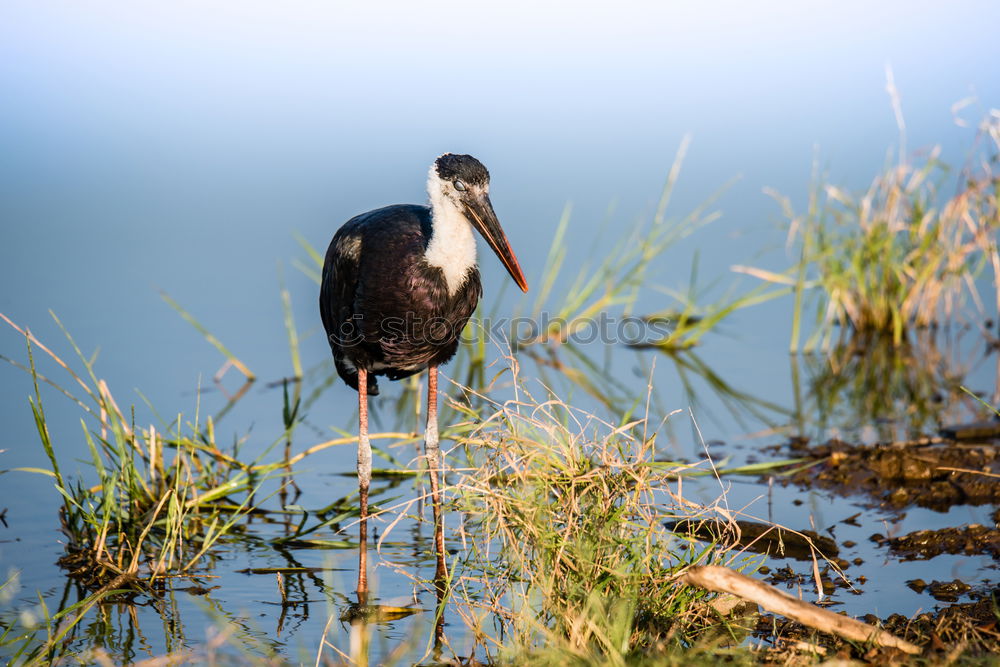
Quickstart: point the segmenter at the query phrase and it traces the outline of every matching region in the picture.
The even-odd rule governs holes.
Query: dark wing
[[[340,347],[342,324],[351,321],[354,297],[357,287],[360,252],[362,240],[361,230],[352,224],[353,219],[338,230],[327,249],[322,274],[319,304],[321,316],[328,341],[335,354]]]
[[[334,236],[326,253],[321,283],[320,306],[321,315],[339,375],[353,388],[357,388],[357,366],[371,368],[383,362],[380,340],[383,320],[399,310],[399,298],[406,293],[403,267],[410,267],[420,262],[430,235],[430,210],[426,207],[411,205],[397,205],[371,211],[352,218],[340,228]],[[377,395],[377,385],[373,372],[369,376],[369,393]]]
[[[464,285],[454,294],[449,293],[447,283],[441,270],[425,262],[426,247],[432,234],[431,213],[427,207],[392,207],[391,223],[368,224],[364,240],[380,250],[376,253],[362,253],[355,306],[366,343],[377,343],[380,363],[379,372],[394,380],[406,377],[432,364],[436,365],[446,362],[455,354],[460,336],[480,297],[481,287],[477,270],[472,267]]]

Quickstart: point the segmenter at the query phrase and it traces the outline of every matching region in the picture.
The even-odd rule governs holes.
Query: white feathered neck
[[[428,264],[440,268],[447,283],[449,294],[454,294],[465,284],[470,270],[476,266],[477,250],[472,226],[453,197],[454,190],[452,184],[443,182],[437,174],[436,165],[431,165],[427,185],[432,217],[432,235],[426,250],[425,259]]]

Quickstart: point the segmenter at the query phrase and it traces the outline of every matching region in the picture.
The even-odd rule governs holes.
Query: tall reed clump
[[[740,271],[795,288],[795,310],[791,340],[792,350],[799,349],[804,313],[810,300],[814,303],[816,329],[805,345],[806,349],[830,342],[834,325],[857,331],[889,335],[898,346],[908,330],[948,322],[961,315],[970,301],[981,310],[983,306],[975,281],[987,266],[992,272],[995,298],[1000,300],[1000,260],[995,236],[1000,224],[1000,173],[997,169],[1000,152],[1000,113],[995,111],[982,125],[974,156],[959,176],[952,196],[945,194],[947,170],[939,160],[939,148],[921,157],[909,157],[901,152],[896,163],[877,176],[864,194],[855,197],[836,185],[820,184],[813,189],[806,214],[797,215],[787,199],[778,197],[789,221],[788,246],[797,247],[798,261],[788,273],[780,275],[757,269],[737,267]]]
[[[665,655],[692,638],[695,601],[704,595],[676,583],[675,576],[686,564],[716,560],[718,554],[710,547],[696,547],[665,528],[665,520],[706,510],[682,499],[679,475],[686,466],[657,460],[656,435],[643,418],[611,425],[555,399],[537,401],[521,387],[519,397],[498,407],[493,415],[472,418],[479,426],[461,440],[470,463],[452,486],[463,520],[459,531],[467,547],[452,571],[452,603],[485,648],[501,664],[621,664],[630,656]]]
[[[203,422],[197,412],[192,423],[178,415],[171,423],[143,428],[135,424],[134,411],[123,413],[105,381],[97,377],[93,360],[85,357],[66,333],[86,372],[80,374],[32,334],[0,315],[8,324],[24,335],[28,349],[29,367],[35,391],[30,403],[41,443],[52,469],[28,469],[51,477],[64,502],[60,511],[63,530],[67,537],[66,554],[59,563],[89,590],[107,594],[117,589],[148,590],[148,584],[158,577],[191,571],[219,539],[231,531],[254,505],[256,492],[263,481],[280,473],[280,464],[262,465],[238,461],[238,445],[226,453],[217,445],[212,417]],[[48,425],[39,384],[48,383],[78,405],[82,412],[80,437],[89,449],[91,470],[76,478],[68,475]],[[40,352],[70,377],[69,390],[37,371],[35,358]]]

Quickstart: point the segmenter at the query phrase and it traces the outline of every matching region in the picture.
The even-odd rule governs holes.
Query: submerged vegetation
[[[103,640],[114,612],[136,618],[135,601],[147,602],[164,621],[164,633],[181,632],[175,594],[183,589],[204,600],[209,615],[228,630],[191,650],[186,638],[166,660],[278,664],[281,644],[211,598],[211,574],[224,544],[235,544],[286,560],[289,567],[241,569],[246,575],[276,576],[280,636],[286,617],[308,618],[309,586],[322,592],[326,625],[308,662],[356,665],[367,661],[371,625],[420,615],[434,627],[429,641],[415,634],[382,652],[386,665],[430,658],[437,663],[620,665],[753,664],[769,660],[764,644],[779,642],[778,621],[679,580],[691,566],[721,564],[752,574],[768,560],[739,547],[739,520],[756,518],[727,504],[726,474],[803,475],[801,461],[774,461],[724,470],[697,433],[701,462],[682,461],[664,443],[673,413],[659,407],[651,367],[642,365],[646,394],[611,376],[604,346],[577,345],[573,337],[602,312],[671,323],[669,334],[632,347],[660,350],[672,361],[690,406],[698,406],[696,382],[710,390],[736,419],[748,413],[774,430],[802,436],[810,419],[825,429],[834,415],[879,428],[884,441],[935,427],[948,405],[967,401],[970,414],[980,407],[957,389],[972,363],[957,363],[935,346],[932,329],[986,310],[976,283],[989,271],[997,288],[1000,117],[994,117],[981,128],[982,151],[961,174],[955,195],[942,196],[944,170],[933,151],[921,161],[898,160],[858,198],[832,186],[815,187],[806,216],[786,208],[795,263],[785,274],[741,267],[765,282],[748,291],[731,290],[708,306],[692,286],[659,312],[635,313],[661,259],[677,242],[715,218],[714,198],[686,216],[670,220],[667,210],[687,146],[682,143],[655,213],[574,278],[565,277],[568,210],[557,229],[538,290],[520,312],[539,325],[527,335],[472,326],[451,374],[457,380],[444,414],[444,438],[452,442],[447,480],[450,577],[443,588],[421,577],[424,479],[405,453],[415,442],[418,379],[411,379],[394,405],[397,430],[371,435],[386,466],[374,474],[386,484],[374,492],[380,563],[437,602],[434,611],[417,602],[383,606],[354,603],[334,584],[334,566],[301,564],[291,550],[354,549],[355,502],[352,494],[307,508],[294,482],[304,460],[325,449],[357,441],[347,430],[332,438],[310,421],[310,410],[332,381],[330,365],[304,368],[288,290],[281,289],[292,369],[271,387],[281,391],[280,426],[266,443],[257,434],[219,435],[218,421],[247,394],[255,375],[181,305],[164,298],[228,359],[216,379],[235,367],[248,382],[211,416],[204,413],[200,391],[191,417],[178,415],[147,425],[136,414],[157,413],[153,406],[122,409],[90,358],[66,335],[79,360],[69,364],[30,332],[4,317],[26,343],[25,369],[34,384],[30,406],[49,468],[28,470],[51,479],[59,495],[65,553],[60,563],[76,589],[53,611],[40,594],[36,612],[0,610],[0,654],[15,664],[130,661],[135,657]],[[730,386],[692,350],[725,319],[753,305],[790,296],[794,299],[792,349],[832,347],[833,355],[802,358],[793,363],[793,408]],[[89,452],[82,474],[73,475],[49,428],[51,404],[42,400],[48,385],[82,410],[81,446],[64,450]],[[872,647],[824,641],[799,631],[794,659],[809,662],[835,649],[844,657],[874,655]],[[820,593],[834,577],[849,586],[843,563],[825,559],[807,538],[811,583]],[[672,530],[676,522],[703,518],[731,527],[737,535],[703,542]],[[414,557],[397,561],[382,547],[412,527]],[[717,480],[716,501],[697,502],[684,492],[697,479]],[[0,603],[16,598],[18,574],[0,580]],[[316,279],[321,255],[303,241],[310,259],[298,267]],[[998,646],[982,632],[969,664]],[[322,432],[321,441],[296,451],[296,434]],[[928,665],[958,660],[964,647],[956,643],[941,660],[928,654]],[[815,308],[815,327],[803,347],[804,312]],[[68,376],[65,387],[44,372],[43,362]],[[452,631],[470,639],[471,647],[448,644]],[[575,406],[576,390],[598,409]]]

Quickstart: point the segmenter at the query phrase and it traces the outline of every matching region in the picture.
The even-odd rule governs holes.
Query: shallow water
[[[635,12],[535,10],[527,25],[516,3],[492,16],[394,6],[391,15],[364,9],[225,7],[206,13],[193,7],[153,10],[106,2],[101,12],[70,5],[14,2],[0,9],[0,222],[0,311],[70,355],[46,311],[55,310],[87,355],[100,348],[98,369],[121,403],[136,403],[140,424],[152,421],[136,388],[164,415],[193,412],[200,385],[206,413],[226,403],[210,379],[224,360],[156,294],[162,288],[197,317],[261,378],[219,425],[229,438],[248,433],[248,453],[260,451],[281,431],[281,390],[266,385],[292,373],[278,290],[281,278],[291,293],[310,388],[333,379],[315,305],[317,288],[291,261],[305,259],[293,232],[321,250],[341,221],[360,211],[395,202],[422,201],[426,166],[441,151],[469,151],[492,169],[494,205],[534,286],[564,205],[573,203],[567,246],[570,274],[653,211],[675,151],[686,133],[694,137],[670,211],[680,217],[738,175],[715,206],[724,216],[668,251],[649,282],[686,291],[696,253],[707,300],[725,291],[735,262],[784,269],[779,209],[760,189],[772,186],[804,205],[815,148],[831,179],[852,189],[865,187],[899,139],[885,84],[884,65],[891,64],[905,114],[908,148],[942,142],[945,159],[960,165],[974,132],[953,123],[951,105],[974,91],[980,101],[959,113],[972,124],[1000,98],[993,3],[913,10],[901,3],[832,6],[808,11],[777,5],[768,21],[734,3],[721,11],[642,7]],[[786,299],[739,313],[703,341],[697,359],[725,382],[721,387],[653,352],[589,345],[585,353],[623,385],[611,407],[566,382],[561,398],[602,415],[613,417],[653,387],[651,418],[657,421],[677,409],[661,432],[665,456],[697,461],[705,454],[691,417],[717,457],[739,463],[798,428],[819,439],[836,435],[870,441],[910,429],[908,424],[881,422],[845,399],[829,414],[819,414],[810,384],[827,361],[789,358],[790,304]],[[291,657],[314,650],[332,608],[338,615],[351,599],[357,557],[351,549],[286,552],[233,542],[214,555],[209,595],[175,594],[176,610],[137,609],[140,633],[121,607],[96,635],[112,638],[123,660],[204,642],[210,619],[237,618],[242,631]],[[860,528],[838,525],[837,538],[855,540],[869,581],[860,597],[837,591],[835,599],[848,613],[912,613],[935,603],[902,585],[908,578],[989,578],[996,564],[976,558],[940,557],[929,563],[897,563],[867,542],[870,534],[988,521],[985,508],[956,508],[945,514],[913,509],[903,517],[866,509]],[[0,610],[35,609],[35,590],[52,606],[74,597],[55,561],[62,554],[55,493],[46,478],[23,473],[0,476],[0,575],[20,571],[20,592]],[[861,499],[726,479],[728,505],[798,528],[824,529],[861,510]],[[47,466],[28,409],[29,377],[11,367],[0,369],[0,469]],[[300,504],[315,508],[352,492],[353,448],[337,447],[311,458],[299,468]],[[311,407],[294,441],[297,450],[353,428],[354,394],[334,381]],[[381,555],[419,578],[432,576],[427,527],[407,519],[396,526]],[[47,388],[43,393],[54,440],[69,469],[84,471],[85,448],[75,407]],[[997,388],[996,355],[985,356],[974,334],[957,343],[949,370],[971,388],[991,395]],[[283,609],[273,576],[238,574],[240,569],[283,566],[291,562],[333,570],[301,580],[300,603]],[[518,304],[497,261],[483,253],[485,303],[512,314]],[[377,656],[430,627],[429,614],[376,626]],[[374,567],[373,580],[382,603],[410,600],[415,586],[391,567]],[[392,408],[398,385],[374,406],[375,429],[418,429],[415,418]],[[24,339],[2,328],[0,354],[24,362]],[[459,619],[449,615],[446,630],[457,654],[472,651]],[[674,305],[658,290],[643,293],[636,312],[651,312]],[[715,499],[720,485],[707,481],[690,487],[691,498]],[[391,454],[412,467],[415,451],[408,445]],[[419,606],[432,610],[433,598],[421,593]],[[951,404],[954,419],[972,410]],[[415,494],[408,480],[395,493]]]

